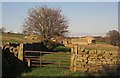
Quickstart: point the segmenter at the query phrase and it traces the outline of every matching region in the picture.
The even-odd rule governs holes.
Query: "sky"
[[[2,17],[2,24],[0,22],[0,25],[4,26],[6,29],[6,31],[21,32],[22,32],[22,26],[24,22],[24,20],[27,16],[28,12],[28,9],[37,7],[38,6],[48,5],[46,6],[51,7],[58,8],[62,10],[62,14],[66,16],[69,21],[69,30],[70,30],[68,35],[71,36],[86,36],[90,35],[94,36],[105,36],[108,31],[113,30],[118,30],[118,3],[116,2],[46,2],[48,3],[44,2],[2,2],[2,16],[1,15],[0,17]],[[1,2],[0,4],[1,6]]]

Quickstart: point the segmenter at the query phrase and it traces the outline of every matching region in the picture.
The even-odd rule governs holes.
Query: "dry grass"
[[[23,38],[25,37],[25,35],[19,34],[13,34],[3,33],[0,37],[0,41],[5,42],[13,42],[17,43],[30,42],[38,42],[40,40],[32,40]]]
[[[109,44],[104,44],[100,43],[102,44],[89,45],[80,45],[81,47],[85,47],[91,49],[96,49],[109,50],[113,50],[117,51],[118,50],[118,46],[114,46]]]

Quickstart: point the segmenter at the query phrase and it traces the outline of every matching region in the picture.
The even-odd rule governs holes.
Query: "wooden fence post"
[[[70,66],[70,70],[73,71],[73,66],[74,56],[73,55],[74,51],[74,47],[71,47],[71,61]]]
[[[41,51],[40,54],[40,67],[42,67],[41,62],[42,61],[41,56]]]
[[[75,55],[74,62],[74,66],[73,70],[76,71],[76,65],[77,53],[77,47],[76,45],[74,49]]]
[[[76,63],[77,51],[77,46],[73,46],[75,47],[71,47],[71,68],[70,66],[71,71],[76,71]]]
[[[58,56],[59,60],[59,69],[60,67],[60,56]]]
[[[27,60],[28,64],[28,67],[32,66],[31,65],[31,60],[29,59]]]
[[[19,58],[22,62],[23,60],[23,46],[22,42],[19,46],[18,55],[18,60]]]

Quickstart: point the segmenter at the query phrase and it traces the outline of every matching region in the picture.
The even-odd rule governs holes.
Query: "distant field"
[[[26,35],[20,34],[13,34],[3,33],[2,36],[5,37],[13,37],[22,38]]]
[[[26,36],[22,34],[14,34],[2,33],[4,34],[0,35],[0,42],[12,42],[17,43],[30,42],[39,42],[36,40],[30,40],[23,38]],[[118,47],[117,46],[113,46],[104,42],[99,42],[97,40],[95,45],[81,45],[79,46],[84,47],[92,49],[98,49],[111,50],[118,50]]]
[[[31,40],[30,40],[23,38],[26,36],[22,34],[14,34],[2,33],[4,34],[0,35],[1,39],[0,37],[0,42],[12,42],[17,43],[30,42],[35,42],[37,41]]]
[[[81,45],[79,46],[84,47],[89,49],[93,49],[98,50],[96,49],[105,50],[112,50],[117,51],[119,49],[118,46],[113,46],[109,44],[103,43],[105,44],[100,43],[102,44],[98,43],[100,44],[90,45]]]
[[[100,41],[96,41],[96,44],[108,44],[106,42]]]

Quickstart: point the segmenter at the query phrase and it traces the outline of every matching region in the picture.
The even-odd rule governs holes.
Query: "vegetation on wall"
[[[59,51],[66,52],[70,52],[72,50],[70,48],[63,46],[58,46],[54,48],[54,51]]]

